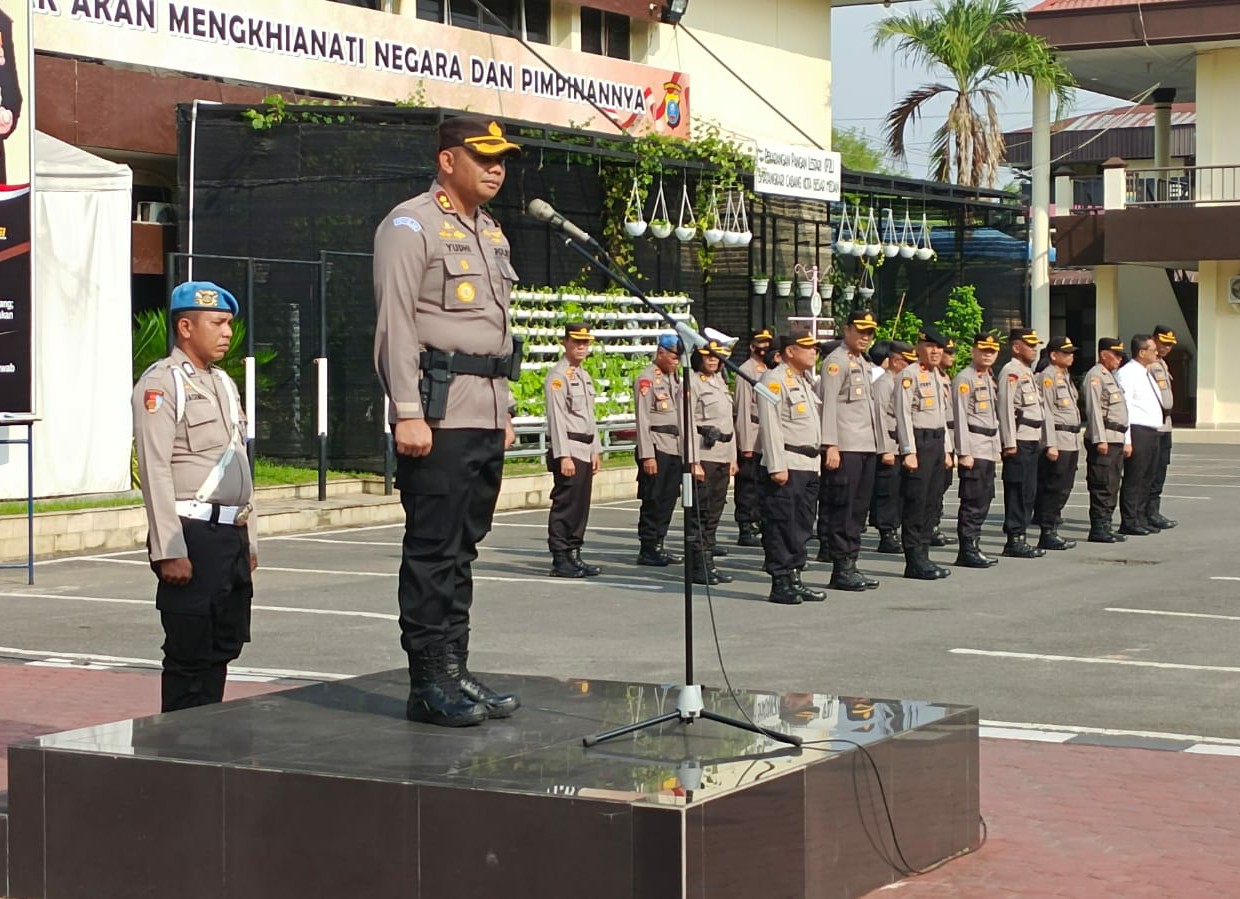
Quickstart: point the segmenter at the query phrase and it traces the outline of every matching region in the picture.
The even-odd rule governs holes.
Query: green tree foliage
[[[1047,88],[1062,108],[1069,104],[1076,81],[1042,38],[1025,31],[1023,10],[1017,0],[935,0],[932,11],[895,14],[875,24],[873,43],[877,49],[893,43],[899,56],[927,67],[946,81],[922,85],[908,94],[887,116],[885,133],[888,150],[896,160],[905,160],[907,126],[923,115],[928,102],[941,95],[951,100],[946,119],[934,134],[930,175],[936,180],[964,185],[994,187],[1005,152],[997,108],[998,90],[1014,84]]]
[[[918,341],[918,335],[924,324],[922,319],[910,311],[905,310],[897,317],[893,317],[880,324],[876,330],[876,339],[900,340],[915,345]]]
[[[984,312],[976,298],[974,285],[961,285],[952,289],[947,298],[945,314],[934,326],[945,336],[955,341],[957,352],[955,362],[950,373],[954,376],[960,370],[970,363],[970,348],[973,337],[982,331]]]
[[[874,142],[860,129],[833,129],[831,150],[840,153],[842,165],[849,170],[885,174],[906,174],[902,171],[886,165],[884,149],[881,144]]]

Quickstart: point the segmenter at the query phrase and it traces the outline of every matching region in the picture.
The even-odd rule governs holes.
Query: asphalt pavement
[[[1233,701],[1240,682],[1240,559],[1232,542],[1240,517],[1240,446],[1176,447],[1162,511],[1181,523],[1174,530],[1116,545],[1088,544],[1083,461],[1061,534],[1081,540],[1077,548],[1035,560],[1004,560],[989,572],[959,569],[939,583],[903,580],[903,559],[864,551],[860,566],[883,580],[880,589],[861,594],[830,592],[827,602],[788,607],[768,604],[760,550],[737,547],[729,508],[720,531],[731,554],[719,564],[737,578],[733,584],[694,588],[694,681],[722,686],[721,658],[733,686],[975,704],[989,722],[1240,739]],[[595,506],[584,556],[605,567],[602,577],[578,581],[549,578],[544,509],[500,514],[475,567],[476,591],[471,666],[479,670],[679,684],[686,681],[682,571],[635,566],[637,501]],[[400,527],[385,526],[267,538],[260,547],[252,642],[237,669],[313,678],[359,674],[404,665],[394,618]],[[161,636],[153,603],[154,579],[141,551],[60,559],[38,564],[33,588],[15,571],[0,573],[0,658],[142,663],[158,661]],[[998,498],[982,544],[985,552],[1001,550]],[[825,586],[830,565],[811,564],[806,583]],[[953,547],[933,552],[942,565],[955,559]],[[954,528],[954,487],[944,529]]]

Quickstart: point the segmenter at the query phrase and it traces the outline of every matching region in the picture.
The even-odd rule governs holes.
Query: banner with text
[[[827,201],[840,201],[841,162],[840,153],[802,147],[758,142],[756,150],[754,180],[755,192]]]
[[[30,47],[29,0],[0,0],[0,413],[25,415],[33,412],[32,324],[33,320],[31,196],[34,95],[32,87],[33,57]]]
[[[35,46],[42,51],[225,78],[245,82],[391,102],[411,99],[422,105],[454,108],[565,127],[580,127],[598,131],[617,130],[588,101],[594,101],[627,130],[687,137],[689,132],[689,78],[683,73],[538,44],[537,52],[563,74],[557,74],[514,39],[338,3],[306,3],[301,0],[204,0],[195,4],[173,0],[28,0],[35,14]]]

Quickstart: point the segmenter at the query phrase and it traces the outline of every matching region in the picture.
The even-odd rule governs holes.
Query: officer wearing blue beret
[[[249,638],[253,571],[257,565],[257,526],[253,506],[253,486],[245,446],[246,423],[236,384],[215,364],[228,350],[238,304],[232,293],[209,281],[190,281],[174,288],[169,311],[175,346],[170,355],[153,364],[138,380],[132,396],[135,441],[149,529],[148,548],[151,565],[158,577],[156,601],[165,635],[162,683],[162,711],[172,711],[222,701],[228,663],[237,658]]]

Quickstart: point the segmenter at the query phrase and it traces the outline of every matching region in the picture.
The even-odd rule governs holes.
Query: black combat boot
[[[955,538],[950,537],[942,532],[937,526],[931,535],[930,542],[930,546],[937,547],[942,547],[947,546],[956,542]]]
[[[904,552],[906,561],[906,566],[903,577],[912,579],[935,580],[939,578],[937,567],[930,562],[928,555],[924,550],[920,550],[906,548]]]
[[[1126,536],[1115,533],[1110,520],[1096,519],[1098,520],[1091,520],[1091,527],[1087,538],[1089,542],[1102,543],[1109,543],[1126,542]]]
[[[739,533],[737,544],[741,546],[758,547],[762,545],[760,527],[757,522],[745,522],[738,525]]]
[[[956,561],[957,565],[970,568],[985,569],[997,564],[997,560],[983,554],[980,550],[980,539],[975,537],[962,537]]]
[[[826,597],[826,592],[813,589],[804,584],[802,578],[802,570],[795,568],[790,576],[793,589],[800,595],[805,602],[816,602],[825,601]]]
[[[719,558],[728,556],[729,552],[726,547],[716,545],[711,548],[711,556]]]
[[[468,668],[468,651],[450,644],[447,656],[448,673],[456,682],[465,698],[484,706],[488,718],[502,718],[511,716],[521,705],[518,695],[511,693],[500,693],[490,688],[477,679]]]
[[[593,577],[601,574],[601,568],[597,566],[584,562],[581,558],[581,548],[576,548],[571,551],[571,562],[587,577]]]
[[[449,669],[447,645],[437,645],[425,649],[410,658],[410,675],[411,687],[406,709],[406,717],[412,721],[429,723],[441,726],[456,727],[480,724],[489,716],[487,706],[466,696],[462,690],[458,679]]]
[[[711,567],[705,560],[703,551],[695,548],[691,550],[690,577],[692,583],[703,585],[714,585],[720,582],[712,577]]]
[[[904,550],[901,539],[897,531],[891,528],[880,528],[879,532],[880,536],[880,540],[876,551],[880,553],[889,554],[902,554]]]
[[[1160,513],[1160,499],[1149,503],[1147,507],[1146,521],[1149,527],[1165,530],[1173,528],[1177,526],[1178,522],[1174,520],[1167,518]]]
[[[833,589],[851,592],[863,592],[866,588],[865,582],[860,576],[855,567],[849,559],[842,558],[833,560],[833,570],[828,586]]]
[[[1002,553],[1003,556],[1026,559],[1043,557],[1046,553],[1043,549],[1031,546],[1027,542],[1024,534],[1009,535]]]
[[[670,559],[659,551],[658,544],[654,542],[643,541],[636,561],[638,565],[652,566],[657,567],[665,567],[670,563]]]
[[[1038,548],[1045,550],[1069,550],[1075,548],[1076,541],[1063,538],[1058,534],[1056,529],[1043,527],[1041,531]]]
[[[734,578],[730,575],[720,570],[714,563],[712,558],[708,557],[706,561],[709,572],[711,577],[716,584],[729,583],[733,582]]]
[[[858,553],[853,553],[850,557],[848,561],[851,571],[855,573],[860,578],[866,589],[876,589],[881,585],[877,579],[867,575],[857,569],[857,565]]]
[[[823,562],[835,562],[829,543],[826,539],[820,539],[818,549],[815,557],[816,561]]]
[[[549,574],[554,577],[571,578],[581,578],[586,576],[583,570],[574,564],[570,551],[552,550],[553,564]]]
[[[683,557],[677,554],[667,551],[664,547],[664,542],[662,539],[657,542],[656,550],[658,554],[667,560],[667,564],[678,564],[683,562]]]
[[[772,586],[767,601],[778,604],[801,604],[803,600],[802,596],[793,588],[791,577],[787,575],[772,575]]]

